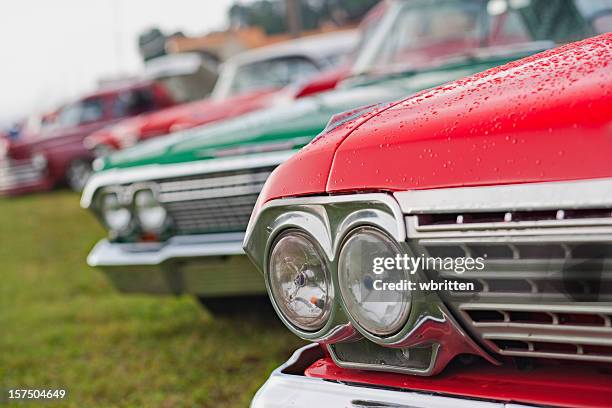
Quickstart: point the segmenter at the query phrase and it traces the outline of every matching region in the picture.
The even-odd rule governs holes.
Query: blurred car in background
[[[35,133],[26,133],[13,140],[5,142],[4,154],[0,159],[0,194],[14,194],[51,189],[63,182],[75,190],[81,190],[91,171],[90,164],[92,157],[89,151],[81,145],[84,137],[94,131],[122,118],[169,106],[175,103],[163,86],[158,82],[147,81],[116,86],[99,90],[61,108],[53,125]]]
[[[88,263],[103,270],[119,290],[129,292],[194,294],[207,306],[223,305],[223,297],[266,293],[264,282],[243,254],[242,241],[250,215],[263,184],[273,170],[321,132],[329,120],[327,133],[346,121],[349,127],[358,124],[352,120],[364,110],[357,107],[389,101],[543,50],[557,44],[588,37],[594,34],[591,23],[573,1],[543,1],[506,2],[478,0],[402,1],[389,1],[380,21],[369,34],[347,78],[335,90],[300,99],[287,106],[276,107],[215,124],[182,132],[110,155],[99,162],[100,171],[94,175],[84,191],[80,205],[91,210],[109,232],[109,236],[97,244],[88,256]],[[306,190],[318,191],[328,167],[323,166],[313,173],[295,172],[291,177]],[[356,174],[361,171],[361,162],[357,160],[352,163]],[[325,145],[330,139],[326,137],[313,143]],[[330,120],[335,113],[355,109],[337,116]]]
[[[612,104],[612,32],[443,85],[373,111],[331,129],[278,168],[266,182],[247,231],[245,250],[263,274],[273,305],[284,324],[300,338],[318,343],[299,350],[290,361],[275,371],[253,400],[252,407],[519,407],[609,407],[612,400],[612,337],[610,332],[612,255],[612,168],[610,164]],[[424,260],[419,268],[392,266],[377,272],[377,260],[399,259]],[[301,178],[317,179],[317,184],[305,185]],[[426,289],[440,283],[442,290]],[[445,265],[429,262],[441,258]]]
[[[288,96],[283,95],[282,90],[287,85],[304,81],[322,71],[326,71],[343,62],[345,58],[355,47],[358,41],[358,33],[352,29],[346,31],[324,34],[284,42],[241,53],[222,64],[218,80],[210,98],[125,120],[115,125],[96,132],[85,139],[85,145],[99,157],[103,156],[113,151],[132,146],[141,141],[173,132],[236,116],[273,105],[287,100]],[[295,95],[322,91],[328,87],[333,87],[345,71],[341,69],[326,74],[328,79],[317,88],[298,88]]]
[[[81,191],[91,173],[92,153],[84,147],[83,140],[93,132],[126,118],[166,108],[176,104],[194,100],[210,93],[216,74],[211,67],[203,65],[203,60],[196,55],[177,55],[166,56],[150,61],[145,71],[144,79],[135,79],[112,81],[102,85],[98,91],[84,96],[53,113],[53,119],[47,125],[29,126],[27,121],[17,137],[4,141],[4,154],[0,156],[0,194],[10,195],[51,189],[63,183],[76,191]]]

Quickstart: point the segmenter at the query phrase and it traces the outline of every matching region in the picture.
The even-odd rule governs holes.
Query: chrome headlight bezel
[[[331,321],[335,306],[335,291],[330,264],[328,259],[318,242],[308,233],[300,229],[295,228],[291,228],[283,231],[276,235],[271,244],[268,253],[266,265],[266,284],[271,301],[277,313],[286,325],[291,328],[299,335],[307,338],[312,336],[316,337],[318,333],[322,332]],[[314,323],[309,326],[295,320],[288,316],[286,307],[280,303],[279,295],[275,289],[275,282],[271,281],[274,272],[272,264],[275,251],[281,242],[287,238],[296,238],[311,246],[321,266],[324,277],[326,287],[325,302],[323,313],[320,318],[316,319]]]
[[[245,239],[245,252],[258,266],[264,274],[267,288],[270,294],[268,262],[272,244],[280,233],[288,228],[306,231],[324,251],[331,269],[334,292],[334,307],[328,323],[320,330],[314,333],[300,330],[290,323],[272,301],[281,320],[293,333],[306,340],[322,342],[350,341],[364,337],[380,345],[394,346],[403,342],[413,323],[419,320],[418,312],[423,306],[422,302],[413,300],[409,319],[399,332],[387,337],[375,336],[359,327],[348,315],[341,299],[337,274],[337,256],[344,238],[357,228],[367,226],[379,229],[397,242],[403,253],[412,254],[411,250],[405,242],[406,228],[401,211],[395,200],[388,195],[378,193],[355,196],[313,197],[278,199],[266,204],[251,221]],[[418,272],[412,279],[420,280]]]
[[[341,367],[359,369],[389,371],[423,375],[431,375],[437,373],[456,355],[465,353],[478,355],[490,361],[495,362],[489,356],[467,337],[448,310],[437,292],[417,291],[411,294],[411,304],[408,319],[398,332],[385,337],[375,335],[365,330],[349,315],[343,303],[337,271],[339,253],[345,240],[361,228],[374,228],[383,232],[397,244],[401,254],[414,258],[414,252],[421,249],[409,240],[410,227],[400,206],[393,196],[383,193],[364,193],[330,196],[296,197],[274,199],[263,205],[251,219],[244,241],[244,250],[264,274],[269,291],[267,263],[271,244],[281,232],[287,229],[305,230],[315,239],[327,257],[331,268],[336,301],[328,323],[315,334],[298,330],[287,321],[275,305],[275,309],[281,320],[292,332],[304,339],[325,344],[331,358]],[[351,344],[367,345],[367,340],[386,351],[380,360],[372,361],[340,354],[336,346]],[[417,286],[429,280],[427,274],[419,266],[409,280]],[[370,348],[365,349],[357,347],[352,351],[369,353]],[[395,356],[386,360],[383,356]]]
[[[267,288],[270,295],[269,272],[268,264],[271,248],[279,234],[288,229],[294,229],[304,231],[314,239],[325,255],[330,267],[334,292],[334,304],[328,323],[317,332],[307,332],[292,325],[283,315],[272,299],[272,303],[282,322],[295,334],[302,338],[310,341],[327,342],[351,341],[365,336],[357,330],[355,324],[349,319],[340,299],[336,269],[339,246],[345,236],[355,228],[364,225],[370,225],[381,229],[398,242],[403,242],[406,234],[405,225],[396,202],[386,194],[362,194],[356,201],[354,196],[292,198],[274,200],[264,206],[251,221],[245,237],[245,251],[261,270],[264,275]],[[389,339],[384,338],[380,342],[393,342]]]
[[[130,241],[137,238],[137,234],[154,234],[160,238],[170,232],[172,227],[172,223],[171,218],[166,209],[159,199],[159,188],[156,183],[146,182],[122,186],[121,185],[109,186],[103,188],[96,193],[94,200],[94,211],[102,223],[109,232],[109,237],[113,240],[117,239]],[[156,223],[147,225],[147,221],[143,222],[142,211],[137,202],[139,195],[149,193],[150,195],[149,199],[153,199],[162,213],[163,219]],[[114,225],[108,221],[104,208],[104,198],[109,195],[113,195],[117,197],[117,208],[125,212],[129,212],[130,220],[122,225]]]

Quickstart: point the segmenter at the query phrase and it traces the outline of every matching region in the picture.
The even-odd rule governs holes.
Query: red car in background
[[[110,124],[127,117],[171,106],[176,103],[163,84],[158,81],[142,81],[114,85],[103,88],[61,108],[58,112],[53,124],[45,127],[38,133],[26,132],[14,140],[6,138],[0,139],[0,194],[16,194],[50,189],[61,184],[66,184],[74,190],[81,190],[90,173],[91,154],[83,145],[82,140],[91,133]]]
[[[347,70],[343,67],[342,60],[355,49],[359,36],[355,30],[349,30],[303,38],[244,52],[230,59],[223,64],[216,84],[210,98],[193,102],[157,112],[132,118],[94,133],[85,140],[86,147],[93,151],[96,156],[103,156],[113,151],[132,146],[141,141],[173,132],[237,116],[310,94],[333,88],[339,80],[343,78]],[[311,78],[316,81],[312,84],[298,85]],[[321,71],[323,76],[319,81],[318,77]]]
[[[81,191],[90,176],[93,154],[82,144],[85,137],[96,131],[125,119],[199,99],[210,94],[217,77],[217,66],[199,53],[169,54],[147,61],[142,77],[103,83],[98,90],[43,117],[39,126],[24,126],[15,138],[0,138],[0,194],[11,195],[51,189],[63,184],[76,191]]]

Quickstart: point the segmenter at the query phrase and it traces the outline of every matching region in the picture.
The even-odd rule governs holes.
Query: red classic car
[[[102,82],[99,90],[44,116],[37,126],[25,126],[14,140],[1,142],[4,146],[0,151],[0,193],[9,195],[50,189],[61,184],[66,184],[74,190],[81,191],[91,172],[92,153],[84,147],[83,140],[91,133],[124,119],[202,98],[210,93],[217,76],[216,66],[202,56],[192,53],[167,55],[148,61],[141,77],[118,81]]]
[[[175,131],[186,129],[241,115],[252,111],[269,107],[274,104],[333,88],[346,72],[347,68],[330,69],[334,64],[342,62],[342,58],[352,51],[357,43],[358,33],[351,30],[342,32],[325,34],[295,40],[242,53],[230,59],[223,64],[219,77],[210,98],[129,119],[94,133],[85,140],[85,145],[99,156],[105,155],[112,151],[132,146],[140,141],[168,134]],[[306,80],[323,70],[325,77],[317,78],[312,84],[295,86],[283,89],[287,85]]]
[[[274,372],[255,397],[252,407],[517,407],[521,406],[612,407],[612,65],[612,34],[608,33],[504,65],[359,114],[339,116],[322,134],[272,173],[259,198],[244,241],[245,251],[263,273],[272,304],[285,325],[298,336],[316,343],[297,351],[291,360]]]
[[[64,183],[76,190],[81,190],[90,172],[91,153],[83,146],[82,141],[89,134],[120,119],[145,112],[170,106],[175,102],[163,85],[157,81],[142,81],[105,87],[63,107],[58,113],[55,122],[36,133],[26,132],[15,140],[5,140],[0,156],[0,194],[16,194],[50,189],[60,184]]]

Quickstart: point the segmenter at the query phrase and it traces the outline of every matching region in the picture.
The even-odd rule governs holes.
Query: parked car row
[[[38,132],[26,132],[18,138],[2,137],[3,148],[0,157],[0,194],[19,194],[27,192],[46,190],[65,184],[74,190],[81,192],[91,173],[91,163],[96,156],[104,156],[113,151],[133,146],[142,140],[165,135],[174,130],[183,129],[239,115],[304,95],[309,92],[307,87],[284,89],[287,85],[306,81],[317,73],[330,70],[337,64],[342,64],[356,45],[359,38],[357,31],[349,30],[286,42],[243,53],[227,61],[220,70],[218,81],[212,68],[196,54],[179,54],[157,58],[148,64],[143,79],[107,86],[60,109],[53,125]],[[326,71],[327,81],[315,93],[336,84]],[[333,75],[341,75],[342,69]]]
[[[264,282],[243,254],[242,243],[251,212],[266,180],[274,169],[315,138],[327,126],[326,132],[333,132],[345,122],[352,122],[365,110],[386,109],[386,102],[529,55],[547,48],[593,34],[590,23],[576,8],[561,2],[545,6],[537,0],[519,8],[492,13],[487,1],[448,1],[435,2],[387,1],[384,13],[380,13],[346,78],[333,90],[217,123],[179,132],[106,157],[98,161],[99,171],[91,179],[82,195],[81,205],[92,211],[108,231],[108,238],[99,242],[88,256],[89,265],[101,268],[122,292],[189,294],[196,296],[205,304],[225,296],[265,294]],[[328,167],[313,161],[313,172],[297,171],[294,177],[305,190],[317,191]],[[362,163],[356,160],[354,174],[363,174]],[[554,18],[555,24],[542,25]]]
[[[140,115],[130,120],[123,121],[112,127],[108,127],[90,135],[85,141],[85,145],[102,157],[112,151],[130,147],[141,141],[224,119],[227,119],[276,104],[285,102],[288,98],[305,96],[301,86],[296,93],[293,88],[287,88],[288,85],[306,81],[320,72],[327,72],[337,63],[342,64],[357,43],[358,35],[356,31],[350,30],[343,32],[315,36],[311,38],[299,39],[242,53],[224,63],[220,72],[218,80],[209,98],[146,115]],[[330,81],[325,87],[333,88],[336,82]],[[339,75],[343,71],[334,71]]]
[[[95,129],[79,139],[95,169],[82,191],[81,205],[98,219],[109,234],[94,246],[87,258],[88,265],[101,269],[120,292],[192,295],[216,314],[240,296],[255,308],[264,295],[288,330],[310,343],[272,374],[253,399],[252,407],[551,407],[609,407],[612,403],[612,167],[609,154],[612,150],[612,0],[387,0],[374,9],[361,25],[359,46],[354,32],[307,39],[243,54],[225,63],[209,98],[160,110],[148,109],[131,118]],[[0,169],[0,187],[30,174],[57,174],[50,157],[31,147],[16,155],[20,141],[5,143],[6,165]],[[480,260],[484,268],[460,271],[422,264],[411,271],[397,267],[374,271],[378,259]],[[384,282],[394,284],[381,291],[377,286]]]
[[[81,203],[98,217],[110,234],[91,251],[87,263],[101,268],[122,292],[192,294],[217,311],[220,302],[267,292],[277,314],[290,331],[313,344],[303,348],[273,373],[254,398],[252,407],[313,406],[513,406],[605,407],[612,401],[608,364],[612,361],[610,270],[612,167],[609,163],[612,84],[612,34],[593,37],[608,17],[611,2],[587,3],[576,1],[387,1],[350,66],[334,89],[213,124],[199,126],[99,159],[98,171],[85,188]],[[383,273],[392,282],[472,284],[473,290],[389,291],[376,295],[372,267],[376,258],[402,256],[486,259],[485,269],[458,275],[435,268]],[[564,373],[575,373],[570,388]],[[251,267],[242,248],[259,271]]]
[[[176,103],[163,85],[157,81],[143,81],[133,83],[109,86],[83,97],[77,101],[66,105],[59,110],[53,124],[35,133],[26,133],[15,139],[4,139],[5,146],[3,155],[0,159],[0,192],[7,194],[16,194],[50,189],[60,184],[64,183],[76,190],[81,190],[91,171],[90,163],[93,157],[81,142],[85,137],[95,131],[127,117],[167,107]]]

